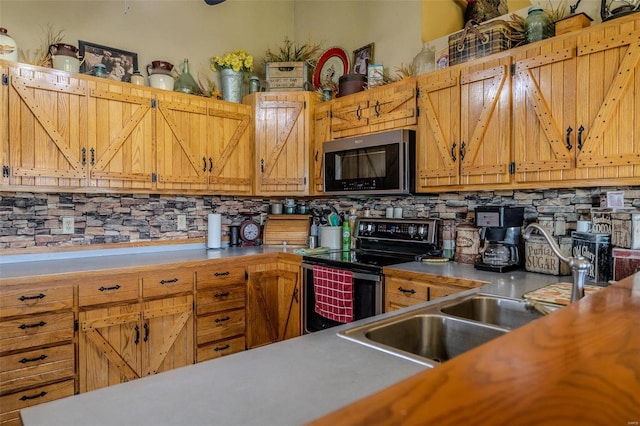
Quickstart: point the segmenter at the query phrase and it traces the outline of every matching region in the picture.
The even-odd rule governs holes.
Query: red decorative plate
[[[338,84],[339,78],[343,75],[348,74],[349,70],[349,62],[347,54],[342,48],[336,47],[332,47],[325,51],[321,56],[315,69],[313,79],[314,86],[317,88],[321,88],[321,81],[325,81],[329,79]]]

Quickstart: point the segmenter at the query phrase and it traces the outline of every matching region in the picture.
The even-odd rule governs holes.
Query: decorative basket
[[[496,20],[485,23],[478,24],[474,21],[470,21],[465,25],[464,29],[450,35],[448,40],[449,50],[449,65],[453,65],[471,60],[509,49],[516,46],[519,42],[512,34],[512,27],[505,20]]]

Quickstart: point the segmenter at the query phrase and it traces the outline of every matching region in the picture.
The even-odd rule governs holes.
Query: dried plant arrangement
[[[306,43],[299,45],[285,37],[283,44],[275,51],[268,49],[265,54],[264,62],[303,62],[308,64],[311,68],[315,68],[321,51],[321,44],[313,43],[309,37]]]
[[[539,0],[531,3],[541,7],[542,7],[544,12],[546,13],[549,18],[551,22],[555,22],[565,17],[566,16],[567,8],[566,1],[562,0],[558,2],[554,5],[551,0],[547,0],[546,5],[543,5]]]
[[[33,53],[28,49],[27,50],[19,49],[19,61],[33,65],[45,67],[52,67],[51,56],[49,50],[50,45],[62,42],[64,35],[64,29],[56,29],[50,22],[44,30],[44,39],[41,38],[41,46],[35,49]]]

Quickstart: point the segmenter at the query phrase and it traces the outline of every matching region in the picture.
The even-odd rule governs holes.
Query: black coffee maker
[[[523,264],[523,248],[521,238],[521,233],[524,217],[524,207],[484,206],[475,208],[475,225],[481,228],[480,236],[481,242],[481,260],[474,266],[478,269],[499,272],[505,272],[522,268]]]

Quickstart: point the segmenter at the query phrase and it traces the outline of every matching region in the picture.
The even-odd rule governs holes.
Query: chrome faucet
[[[570,302],[574,302],[584,297],[584,291],[587,274],[591,266],[591,262],[582,256],[574,257],[568,257],[563,255],[555,239],[543,228],[537,224],[530,224],[525,229],[523,235],[524,239],[529,239],[534,230],[536,230],[546,239],[555,255],[562,261],[568,264],[571,269],[573,278],[573,283]]]

